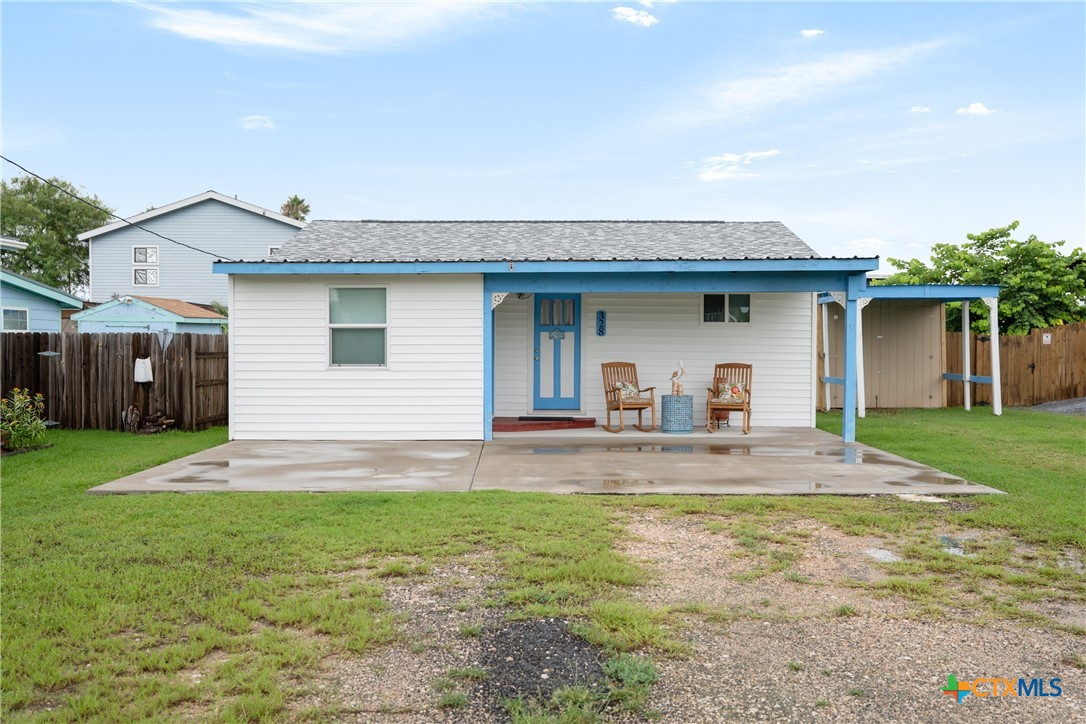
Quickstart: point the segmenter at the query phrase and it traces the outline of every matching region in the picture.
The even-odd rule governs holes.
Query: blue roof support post
[[[493,440],[495,346],[494,341],[494,300],[498,297],[504,298],[504,294],[493,294],[484,290],[483,300],[483,441]]]
[[[859,311],[858,298],[866,283],[865,275],[849,275],[845,303],[845,336],[844,385],[842,440],[847,443],[856,442],[857,387],[857,336],[858,330],[857,319]]]

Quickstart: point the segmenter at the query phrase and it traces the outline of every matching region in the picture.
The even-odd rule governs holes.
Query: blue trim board
[[[77,309],[82,309],[83,305],[82,300],[36,281],[5,270],[0,270],[0,282],[11,286],[24,292],[38,296],[55,302],[64,308]]]
[[[514,274],[541,273],[607,273],[714,272],[747,272],[758,271],[803,272],[826,271],[844,273],[878,269],[878,258],[828,259],[813,259],[678,260],[648,261],[518,261],[442,262],[239,262],[217,261],[212,264],[213,272],[221,274],[277,274],[281,275],[376,274],[482,274],[510,273]]]
[[[859,294],[860,298],[883,299],[923,299],[945,301],[956,301],[982,299],[988,297],[999,297],[1000,286],[994,285],[886,285],[884,286],[869,286]],[[818,304],[825,304],[834,302],[832,295],[825,293],[818,297]]]
[[[971,375],[968,382],[984,384],[993,384],[993,380],[991,376]],[[950,381],[964,382],[964,375],[953,373],[943,373],[943,379]]]
[[[823,377],[821,382],[825,383],[837,385],[844,385],[845,381],[844,378],[834,377]]]
[[[484,292],[580,293],[704,293],[741,292],[816,292],[828,289],[846,289],[848,274],[827,271],[796,271],[728,273],[717,272],[611,273],[592,273],[528,274],[488,273],[484,275]]]

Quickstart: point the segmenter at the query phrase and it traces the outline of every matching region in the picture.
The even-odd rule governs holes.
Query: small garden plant
[[[46,427],[43,418],[45,408],[44,397],[39,393],[31,395],[29,388],[14,388],[0,402],[0,428],[4,451],[17,451],[41,445],[45,442]]]

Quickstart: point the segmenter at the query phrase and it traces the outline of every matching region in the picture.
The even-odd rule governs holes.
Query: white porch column
[[[871,298],[862,298],[857,300],[857,315],[856,322],[857,344],[856,354],[857,358],[857,409],[859,418],[866,418],[866,403],[864,357],[863,330],[862,320],[863,316],[863,310],[870,302]]]
[[[824,381],[830,375],[830,358],[828,324],[828,303],[820,304],[821,310],[823,362],[822,367]],[[823,382],[824,404],[824,411],[829,411],[831,407],[830,394],[830,384],[827,382]]]
[[[968,412],[971,408],[971,398],[970,379],[971,375],[969,305],[969,300],[963,300],[962,305],[962,331],[961,335],[962,345],[962,359],[963,393],[964,409]]]
[[[1000,351],[999,349],[1000,333],[998,322],[998,298],[984,298],[983,301],[989,306],[990,339],[992,394],[992,401],[993,413],[998,416],[1002,414],[1001,387]]]

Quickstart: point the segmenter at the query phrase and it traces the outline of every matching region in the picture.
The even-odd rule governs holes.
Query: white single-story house
[[[62,332],[61,309],[81,309],[83,304],[82,300],[49,286],[15,273],[5,270],[0,270],[0,307],[2,307],[2,332]]]
[[[82,311],[72,316],[72,320],[76,322],[80,333],[133,333],[161,332],[206,334],[221,334],[229,318],[210,310],[181,300],[127,295]]]
[[[656,395],[668,394],[671,374],[683,361],[686,393],[695,395],[694,425],[705,425],[704,396],[717,362],[752,363],[752,424],[756,427],[814,427],[818,380],[817,347],[818,291],[840,299],[846,319],[843,439],[854,441],[857,406],[856,301],[867,292],[866,273],[878,267],[878,258],[822,258],[780,222],[593,221],[511,222],[313,221],[282,247],[278,260],[215,262],[214,271],[230,276],[230,435],[232,439],[352,440],[491,439],[494,416],[555,415],[605,417],[602,362],[635,362],[641,387],[656,386]]]

